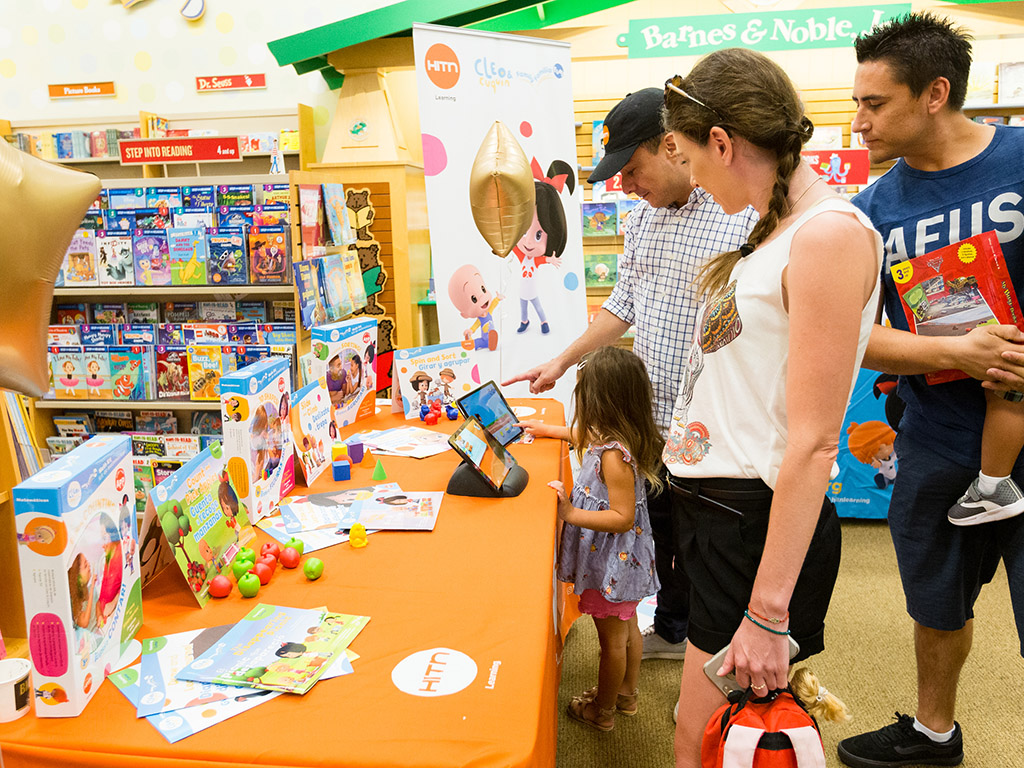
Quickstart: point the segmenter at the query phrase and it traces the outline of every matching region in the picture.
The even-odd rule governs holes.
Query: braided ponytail
[[[701,99],[704,104],[670,93],[662,113],[664,126],[668,131],[677,131],[702,147],[708,143],[711,127],[719,126],[739,135],[754,145],[774,152],[778,158],[775,178],[766,212],[752,230],[747,243],[742,248],[717,255],[707,261],[697,276],[699,293],[709,298],[725,291],[734,267],[746,255],[769,237],[789,211],[788,195],[792,178],[801,161],[801,148],[813,134],[813,124],[806,116],[792,83],[780,67],[762,54],[746,49],[732,48],[714,52],[702,59],[684,80],[684,89]]]

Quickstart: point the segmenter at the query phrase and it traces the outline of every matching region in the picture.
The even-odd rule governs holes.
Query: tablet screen
[[[490,381],[456,400],[456,405],[465,418],[475,417],[493,435],[502,446],[506,446],[518,438],[523,432],[513,411],[494,382]]]
[[[468,418],[449,439],[449,444],[470,464],[481,474],[492,488],[499,491],[506,476],[516,464],[514,457],[474,418]]]

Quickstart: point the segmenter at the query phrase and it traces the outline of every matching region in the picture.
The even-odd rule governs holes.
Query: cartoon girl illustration
[[[874,467],[877,471],[874,477],[874,482],[879,489],[884,489],[893,484],[897,473],[896,456],[894,451],[895,431],[882,421],[868,421],[858,424],[852,421],[847,429],[849,451],[859,462]]]
[[[464,318],[476,320],[464,333],[464,341],[463,346],[469,349],[487,349],[492,351],[497,348],[498,334],[493,321],[493,313],[503,297],[488,290],[479,269],[471,264],[466,264],[456,269],[449,281],[448,292],[452,303]],[[475,333],[480,333],[475,339],[472,338]]]
[[[75,397],[74,389],[78,384],[79,380],[75,374],[75,367],[73,361],[67,359],[61,366],[65,375],[60,378],[60,383],[64,385],[66,397]]]
[[[98,360],[90,360],[87,365],[88,374],[86,378],[87,387],[90,395],[100,397],[100,388],[105,380],[98,375],[100,368]]]
[[[220,474],[217,497],[221,511],[226,519],[228,526],[233,528],[237,526],[236,520],[239,510],[239,501],[236,493],[230,484],[227,469]]]
[[[451,384],[455,381],[456,377],[454,371],[447,367],[442,369],[438,373],[438,378],[439,382],[435,391],[439,391],[441,398],[441,402],[445,405],[449,405],[454,402],[454,396],[451,390]]]
[[[571,195],[575,186],[575,177],[572,168],[564,161],[554,160],[549,167],[547,176],[542,173],[538,161],[534,158],[531,163],[535,180],[536,205],[531,225],[513,249],[520,262],[520,296],[521,322],[516,333],[524,333],[529,326],[528,305],[532,304],[541,324],[541,332],[546,335],[550,330],[539,296],[536,283],[536,271],[545,262],[561,269],[561,257],[567,242],[566,219],[560,196],[562,189],[566,187]]]

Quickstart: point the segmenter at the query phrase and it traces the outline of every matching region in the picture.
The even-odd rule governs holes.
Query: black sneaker
[[[845,739],[838,744],[838,754],[841,761],[854,768],[881,768],[916,764],[950,766],[959,765],[963,760],[963,745],[962,732],[959,724],[954,722],[954,733],[948,741],[943,743],[935,742],[915,729],[913,717],[896,712],[896,722],[878,730]]]

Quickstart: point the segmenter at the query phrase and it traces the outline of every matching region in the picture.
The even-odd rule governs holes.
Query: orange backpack
[[[820,735],[814,719],[795,699],[789,690],[774,692],[763,698],[753,697],[751,690],[734,692],[729,702],[716,711],[706,726],[701,747],[701,768],[825,768],[826,764]]]

